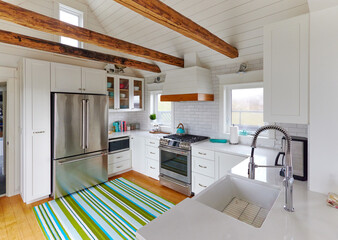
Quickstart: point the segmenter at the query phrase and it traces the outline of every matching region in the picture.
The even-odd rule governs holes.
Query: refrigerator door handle
[[[87,150],[89,143],[89,135],[88,137],[89,133],[89,99],[87,99],[86,102],[86,143],[85,147]]]
[[[82,101],[82,140],[81,138],[82,145],[82,149],[85,149],[85,143],[86,133],[85,135],[86,127],[86,101],[84,98]]]
[[[108,154],[106,153],[99,153],[101,154],[91,155],[87,157],[80,158],[74,159],[59,160],[55,161],[57,162],[57,164],[61,165],[73,163],[81,161],[88,159],[95,158],[95,157],[104,156]]]

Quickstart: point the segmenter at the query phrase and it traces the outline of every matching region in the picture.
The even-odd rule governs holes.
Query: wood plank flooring
[[[0,240],[30,239],[34,240],[41,239],[41,240],[45,239],[35,218],[33,211],[33,207],[53,199],[49,198],[30,204],[23,203],[20,194],[12,197],[0,197]],[[108,179],[111,180],[119,177],[123,177],[156,194],[176,204],[185,199],[186,196],[160,185],[158,181],[134,171],[130,171]]]

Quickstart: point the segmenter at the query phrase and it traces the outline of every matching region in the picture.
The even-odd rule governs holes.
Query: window
[[[83,12],[82,12],[78,10],[67,6],[62,4],[59,4],[59,19],[62,21],[76,26],[83,27]],[[70,38],[61,36],[60,38],[60,42],[63,44],[69,45],[75,47],[82,47],[82,43],[77,40]]]
[[[161,127],[165,127],[171,129],[172,125],[172,103],[170,102],[163,102],[160,100],[161,94],[161,92],[153,92],[152,94],[151,92],[150,103],[151,107],[150,105],[151,114],[155,112],[157,119],[157,123],[161,124]]]
[[[230,86],[225,88],[225,93],[226,109],[225,113],[226,123],[226,129],[232,125],[238,126],[240,130],[244,130],[251,134],[255,132],[258,128],[264,125],[263,118],[263,89],[262,84],[248,84],[240,86]]]

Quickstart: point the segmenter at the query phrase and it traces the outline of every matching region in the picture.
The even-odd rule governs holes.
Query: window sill
[[[260,136],[258,137],[257,146],[261,147],[274,148],[275,146],[275,140],[272,138],[267,137],[269,136]],[[254,136],[250,135],[245,136],[239,135],[239,143],[245,145],[251,145],[253,137]],[[224,135],[228,140],[230,137],[230,133],[225,133]]]

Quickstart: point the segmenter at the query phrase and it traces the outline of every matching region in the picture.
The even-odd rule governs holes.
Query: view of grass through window
[[[232,89],[232,124],[238,126],[240,130],[245,130],[249,132],[252,132],[256,130],[260,127],[264,125],[263,118],[263,88],[249,88],[247,89]]]

